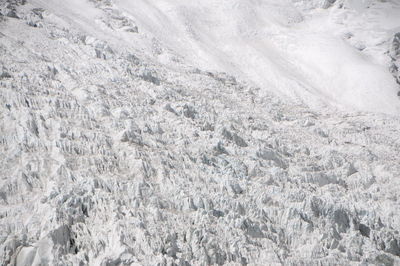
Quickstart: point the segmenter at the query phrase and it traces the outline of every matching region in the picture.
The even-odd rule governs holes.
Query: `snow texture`
[[[147,0],[68,0],[0,0],[0,265],[306,265],[400,265],[400,102],[398,97],[400,74],[400,5],[399,1],[347,0],[223,0],[219,1]]]

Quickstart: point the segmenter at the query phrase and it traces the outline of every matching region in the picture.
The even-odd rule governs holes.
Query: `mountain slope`
[[[298,99],[312,106],[327,104],[365,111],[385,112],[398,114],[400,109],[399,100],[396,96],[398,87],[388,71],[388,64],[377,64],[374,60],[375,53],[380,56],[381,51],[358,51],[367,45],[371,46],[378,42],[387,41],[393,36],[400,23],[398,16],[400,9],[399,4],[394,3],[376,7],[369,1],[356,5],[356,1],[349,1],[345,4],[337,2],[330,10],[321,9],[308,11],[298,9],[289,1],[245,1],[241,0],[231,1],[203,1],[199,3],[182,1],[128,1],[120,0],[115,2],[114,6],[133,16],[142,30],[152,34],[165,45],[174,50],[194,65],[231,73],[253,81],[255,85],[293,99]],[[365,40],[373,43],[354,43],[358,49],[354,49],[351,43],[362,34]],[[384,16],[385,10],[391,10],[387,20],[380,23],[374,22]],[[366,29],[353,24],[371,21]],[[342,37],[346,34],[352,34],[350,45]],[[338,27],[338,23],[346,23],[350,28]],[[365,16],[361,21],[356,17]]]
[[[159,46],[158,56],[162,63],[171,64],[171,56],[178,55],[183,58],[184,62],[203,69],[227,72],[233,75],[252,81],[254,85],[273,92],[285,98],[303,102],[318,109],[327,105],[349,110],[356,110],[399,114],[400,106],[397,94],[399,88],[388,70],[390,57],[384,54],[388,52],[389,41],[400,29],[400,20],[397,15],[400,11],[400,4],[395,1],[386,1],[382,3],[375,1],[336,1],[330,9],[322,9],[317,7],[330,6],[322,1],[295,1],[295,5],[289,0],[248,1],[238,0],[189,2],[173,0],[167,1],[92,1],[104,14],[78,1],[69,2],[64,6],[55,2],[36,0],[32,3],[45,7],[68,19],[91,34],[95,33],[103,39],[124,39],[127,45],[141,46],[142,50],[154,55],[153,47],[149,52],[149,47]],[[123,20],[139,27],[143,37],[139,41],[123,32],[132,25],[119,27]]]
[[[348,105],[320,81],[330,71],[305,65],[312,54],[326,55],[319,47],[309,48],[308,42],[332,40],[341,43],[336,37],[317,32],[299,40],[295,29],[288,28],[287,23],[299,23],[300,33],[313,28],[314,16],[308,20],[308,12],[329,12],[335,8],[316,11],[298,1],[294,4],[288,2],[262,1],[213,3],[209,1],[191,7],[178,1],[137,1],[137,6],[125,1],[71,1],[67,3],[33,0],[2,3],[0,29],[1,69],[0,78],[0,264],[23,265],[199,265],[217,264],[324,265],[372,264],[395,265],[400,263],[399,163],[400,141],[400,116],[395,113],[397,104],[382,93],[383,100],[365,101],[356,106],[371,112],[348,111]],[[240,43],[228,28],[234,22],[220,19],[221,12],[231,19],[239,9],[250,13],[264,5],[271,8],[269,22],[282,32],[267,41],[257,32]],[[389,93],[394,79],[384,70],[387,63],[364,58],[344,43],[334,51],[346,56],[345,73],[356,67],[373,72],[369,80],[384,81]],[[191,37],[184,31],[177,10],[185,10],[195,36]],[[224,37],[232,47],[221,56]],[[341,78],[331,80],[332,84],[347,85]],[[205,8],[204,15],[193,17],[198,9]],[[237,51],[239,45],[250,45],[249,50]],[[253,66],[263,64],[268,75]],[[283,44],[297,44],[294,50],[285,48]],[[349,73],[350,86],[358,74]],[[337,59],[329,57],[325,63],[330,66]],[[279,40],[292,34],[295,40]],[[309,56],[297,53],[309,49]],[[207,20],[209,24],[203,25],[197,19]],[[242,14],[244,23],[251,18]],[[248,42],[261,39],[260,43]]]

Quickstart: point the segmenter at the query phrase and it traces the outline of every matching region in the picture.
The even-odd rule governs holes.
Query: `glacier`
[[[400,3],[396,0],[223,0],[219,1],[147,0],[0,0],[0,265],[276,265],[400,265],[400,85]]]

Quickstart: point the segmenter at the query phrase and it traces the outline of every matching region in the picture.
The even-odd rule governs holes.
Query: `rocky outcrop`
[[[389,54],[392,60],[392,63],[390,67],[390,70],[399,85],[400,85],[400,32],[394,35],[392,42],[390,47]],[[400,96],[400,88],[399,91],[398,96]]]

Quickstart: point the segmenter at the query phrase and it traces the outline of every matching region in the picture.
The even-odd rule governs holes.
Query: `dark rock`
[[[122,265],[122,262],[120,258],[116,258],[118,259],[107,259],[101,263],[101,266],[117,266]]]
[[[328,8],[332,6],[336,1],[337,0],[325,0],[322,7],[324,8]]]
[[[400,32],[399,32],[394,35],[390,50],[390,54],[392,58],[393,59],[395,60],[400,59]]]
[[[184,116],[188,118],[195,119],[197,113],[193,107],[189,105],[185,104],[183,108],[183,112]]]
[[[235,133],[233,136],[233,140],[236,145],[242,147],[247,147],[248,145],[243,138],[242,138]]]
[[[226,139],[231,140],[233,139],[232,133],[225,128],[224,128],[222,132],[222,134]]]
[[[367,226],[364,224],[360,224],[359,226],[359,230],[361,234],[362,235],[366,237],[370,237],[370,233],[371,229]]]
[[[218,218],[219,218],[224,216],[224,212],[223,212],[219,210],[212,210],[212,215]]]
[[[0,76],[0,80],[1,79],[11,78],[12,76],[7,72],[3,71]]]
[[[385,254],[382,254],[378,255],[375,259],[375,261],[376,265],[393,266],[394,264],[394,259],[389,256],[390,255]]]
[[[247,147],[248,146],[244,139],[239,136],[235,133],[232,133],[225,128],[224,128],[222,132],[222,135],[227,139],[234,142],[237,146],[243,147]]]
[[[101,50],[97,49],[95,49],[96,55],[97,58],[102,59],[106,59],[106,55],[101,52]]]
[[[7,13],[7,17],[9,17],[19,19],[19,17],[16,12],[16,11],[12,9],[13,10],[11,10]]]
[[[150,72],[151,71],[145,71],[140,77],[144,80],[148,82],[152,83],[158,86],[158,85],[162,84],[161,83],[159,79],[155,74]]]
[[[240,228],[244,231],[245,231],[248,236],[255,238],[264,238],[265,236],[263,232],[261,230],[259,224],[254,222],[249,219],[245,219],[242,223]]]
[[[42,8],[34,8],[33,7],[32,12],[36,15],[41,19],[43,19],[43,12],[46,11]]]
[[[142,146],[144,145],[142,137],[140,134],[131,130],[128,130],[123,133],[121,140],[121,142],[128,142],[134,144],[138,144],[136,145]]]
[[[392,254],[396,256],[400,256],[400,247],[398,239],[392,238],[386,246],[386,250],[387,252]]]
[[[32,133],[37,136],[39,136],[39,129],[35,119],[33,119],[28,122],[28,127],[31,132]]]
[[[140,63],[140,59],[136,56],[132,54],[131,54],[127,56],[127,60],[135,65],[139,65]]]
[[[169,103],[165,105],[164,109],[170,112],[176,114],[174,115],[178,115],[177,111],[171,107],[171,106]]]
[[[217,146],[214,147],[214,152],[215,150],[216,155],[224,154],[228,154],[227,150],[224,147],[222,143],[223,142],[218,142]]]
[[[347,214],[344,210],[338,209],[334,211],[333,215],[332,219],[333,218],[334,223],[338,225],[339,233],[342,233],[347,231],[350,227],[350,220]]]

